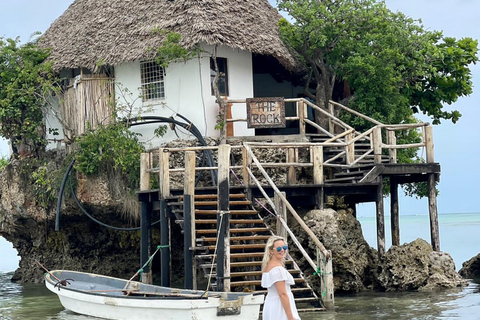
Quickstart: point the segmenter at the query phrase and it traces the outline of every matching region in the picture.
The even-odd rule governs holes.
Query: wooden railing
[[[322,296],[322,302],[325,307],[332,310],[334,301],[331,253],[327,250],[298,214],[264,168],[272,168],[276,170],[286,170],[287,179],[296,180],[293,168],[298,167],[313,167],[315,179],[314,183],[322,183],[317,179],[322,177],[321,161],[322,147],[309,144],[295,145],[295,149],[302,148],[311,149],[312,160],[307,162],[262,163],[252,149],[272,146],[262,146],[255,143],[244,143],[243,145],[235,146],[225,145],[209,147],[163,148],[142,154],[141,161],[141,190],[146,190],[151,180],[151,174],[157,174],[159,186],[160,199],[169,198],[172,180],[176,189],[180,185],[184,185],[184,197],[194,195],[195,172],[217,170],[218,174],[218,190],[219,216],[229,211],[228,206],[228,188],[225,192],[225,187],[230,185],[230,176],[233,172],[237,172],[236,176],[243,176],[243,183],[247,189],[254,184],[260,190],[276,216],[279,223],[277,230],[280,234],[287,233],[309,264],[321,278],[321,288],[326,294]],[[319,266],[309,255],[288,226],[285,217],[281,213],[284,206],[317,247],[322,262]],[[228,279],[228,254],[222,259],[221,252],[229,253],[227,246],[229,242],[228,233],[220,228],[218,240],[219,251],[217,265],[224,265],[222,278],[227,279],[223,286],[225,290],[229,290]],[[195,166],[195,153],[205,150],[217,152],[218,166],[208,167]],[[184,167],[171,167],[171,155],[183,153]],[[195,247],[194,230],[195,223],[191,221],[189,229],[183,231],[193,236],[188,241],[190,247]],[[240,163],[234,165],[230,164],[232,150],[242,155]],[[274,191],[274,202],[267,194],[263,187],[268,184]],[[194,208],[187,208],[190,217],[194,217]],[[257,178],[258,172],[262,175],[264,183]],[[285,152],[286,158],[291,157],[293,152]],[[172,177],[181,174],[179,178]],[[220,274],[219,269],[216,274]]]
[[[305,138],[308,136],[307,131],[307,126],[313,127],[319,132],[330,138],[324,142],[315,144],[327,147],[335,147],[344,148],[343,152],[330,159],[325,159],[324,166],[350,167],[357,164],[368,155],[373,154],[375,163],[381,163],[382,154],[389,154],[391,163],[396,163],[397,159],[396,154],[398,149],[419,148],[425,148],[425,162],[430,163],[434,162],[433,147],[432,126],[428,123],[400,124],[384,124],[376,120],[347,107],[333,101],[329,102],[329,112],[323,109],[309,101],[303,98],[298,98],[294,99],[284,99],[285,103],[296,103],[296,116],[286,117],[287,121],[299,120],[299,138]],[[354,128],[345,123],[340,119],[335,116],[336,112],[336,108],[352,114],[353,116],[361,118],[372,124],[372,128],[362,133],[357,132]],[[422,141],[414,144],[397,144],[396,135],[396,131],[417,129],[416,128],[422,129]],[[328,121],[328,128],[323,128],[318,124],[306,118],[308,105],[314,110],[325,116]],[[370,148],[359,154],[355,144],[358,142],[370,142]],[[241,103],[244,104],[246,99],[227,100],[229,104]],[[240,118],[235,119],[227,119],[227,122],[246,122],[248,119]],[[332,163],[340,158],[345,158],[345,164]]]

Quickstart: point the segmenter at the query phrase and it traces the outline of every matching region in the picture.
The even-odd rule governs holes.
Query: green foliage
[[[37,168],[32,174],[33,182],[34,180],[33,188],[36,200],[38,205],[46,209],[54,202],[57,194],[58,190],[54,184],[52,179],[52,175],[48,174],[47,164],[45,163]]]
[[[168,129],[169,128],[165,125],[159,125],[154,131],[155,138],[156,137],[162,137],[167,133]]]
[[[38,48],[34,41],[20,46],[18,40],[0,38],[0,136],[11,140],[14,146],[23,143],[28,143],[36,150],[47,144],[42,134],[43,122],[43,113],[42,109],[45,104],[45,96],[57,90],[55,86],[56,81],[51,62],[45,62],[50,52]]]
[[[293,24],[284,19],[279,24],[282,38],[287,45],[296,51],[312,75],[309,96],[316,99],[317,103],[331,99],[335,86],[347,81],[354,94],[351,107],[384,123],[398,123],[416,113],[424,113],[432,118],[435,125],[442,119],[449,119],[455,123],[461,115],[457,110],[449,112],[443,110],[443,103],[451,104],[459,98],[472,92],[471,72],[468,65],[478,62],[477,49],[478,41],[467,38],[459,40],[443,37],[441,32],[425,30],[421,24],[399,12],[395,13],[387,9],[385,3],[379,0],[350,0],[328,1],[306,0],[278,0],[279,9],[284,10],[293,18]]]
[[[128,176],[129,186],[134,189],[138,187],[139,183],[140,161],[140,155],[144,150],[144,146],[138,141],[138,134],[131,132],[125,124],[121,123],[117,123],[106,126],[102,126],[93,131],[91,131],[78,139],[78,144],[80,149],[76,156],[76,162],[75,166],[77,170],[87,175],[94,175],[104,168],[111,167],[115,170],[119,170],[124,175]]]
[[[5,167],[9,164],[9,157],[1,157],[0,160],[0,172],[2,172]]]
[[[161,46],[157,48],[157,58],[156,60],[159,65],[165,68],[172,62],[182,61],[185,62],[198,55],[200,49],[196,46],[190,49],[186,48],[180,44],[181,40],[181,35],[177,33],[173,32],[169,32],[162,30],[157,29],[153,32],[164,36],[164,40]]]

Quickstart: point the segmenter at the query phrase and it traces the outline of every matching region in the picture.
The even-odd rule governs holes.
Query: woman
[[[261,285],[268,290],[263,309],[263,320],[300,320],[295,304],[294,298],[290,288],[290,286],[294,284],[294,280],[291,274],[284,268],[284,260],[286,256],[287,245],[283,237],[273,236],[268,239],[262,263],[262,278]]]

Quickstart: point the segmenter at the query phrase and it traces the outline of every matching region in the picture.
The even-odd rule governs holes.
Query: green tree
[[[46,142],[43,132],[44,128],[43,122],[44,114],[42,110],[46,104],[45,97],[57,90],[55,86],[56,82],[51,62],[45,62],[49,54],[48,50],[39,49],[34,41],[21,45],[19,39],[8,39],[0,38],[0,136],[11,140],[14,152],[20,152],[19,148],[28,146],[28,152],[34,152],[45,146]]]
[[[310,73],[307,82],[307,95],[316,101],[317,105],[326,107],[337,86],[347,83],[353,94],[342,97],[343,101],[355,109],[384,123],[398,123],[414,121],[413,114],[422,113],[432,118],[434,124],[440,123],[441,119],[449,119],[455,123],[461,115],[457,110],[447,112],[443,107],[444,103],[451,104],[459,98],[472,92],[471,72],[468,66],[477,61],[477,41],[469,38],[459,40],[443,37],[441,32],[425,30],[419,21],[414,20],[401,13],[388,10],[384,2],[379,0],[338,0],[334,1],[304,0],[278,0],[279,9],[286,11],[292,19],[291,23],[285,19],[280,20],[280,30],[282,38],[287,45],[295,51]],[[361,121],[353,125],[360,126],[366,125]]]

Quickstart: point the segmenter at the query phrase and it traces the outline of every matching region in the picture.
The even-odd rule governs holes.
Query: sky
[[[446,121],[440,125],[434,127],[435,159],[441,166],[441,178],[438,188],[440,193],[437,200],[439,213],[453,213],[480,212],[480,198],[476,194],[476,182],[480,180],[480,171],[475,167],[480,151],[480,143],[478,139],[480,127],[477,123],[480,113],[480,65],[471,66],[473,74],[474,92],[471,96],[461,98],[452,106],[446,108],[459,110],[463,116],[456,125]],[[394,11],[400,11],[413,18],[422,20],[424,26],[430,30],[442,30],[445,35],[458,38],[465,37],[480,38],[480,20],[477,15],[480,10],[480,1],[474,0],[386,0],[387,6]],[[73,0],[50,0],[46,1],[36,0],[0,0],[0,36],[14,38],[19,36],[23,43],[30,38],[31,34],[38,31],[44,32],[52,22],[66,10]],[[417,200],[413,198],[400,197],[400,214],[420,214],[428,212],[428,205],[426,199]],[[359,212],[367,214],[372,213],[372,204],[359,205]],[[1,141],[0,146],[0,156],[5,156],[9,154],[6,141]],[[276,0],[268,0],[274,5]],[[384,206],[388,207],[388,197]],[[426,117],[423,121],[430,121]]]
[[[446,108],[459,110],[462,114],[460,121],[455,124],[445,121],[433,129],[435,148],[435,161],[441,163],[441,178],[438,186],[439,194],[437,201],[439,214],[446,213],[461,213],[480,212],[480,197],[477,190],[477,184],[480,179],[480,171],[477,167],[477,161],[480,157],[480,88],[480,65],[470,67],[473,73],[474,93],[468,97],[461,98],[453,105]],[[476,0],[386,0],[387,6],[394,11],[400,11],[413,18],[422,20],[424,26],[429,30],[442,30],[444,35],[459,38],[465,37],[480,38],[480,1]],[[0,37],[13,38],[19,36],[22,42],[26,42],[35,31],[44,32],[54,20],[66,10],[73,0],[0,0]],[[428,214],[428,203],[426,199],[419,200],[400,196],[400,214]],[[359,216],[371,216],[375,214],[375,204],[364,204],[357,207]],[[5,141],[0,141],[0,156],[9,156],[8,146]],[[388,216],[389,199],[385,200],[385,212]],[[276,0],[269,0],[273,5]],[[422,118],[425,122],[430,120]]]
[[[470,67],[473,72],[474,92],[471,96],[461,98],[452,106],[446,108],[459,110],[463,116],[456,125],[446,121],[440,125],[434,127],[435,159],[441,166],[441,178],[438,188],[440,192],[437,201],[439,213],[457,213],[480,212],[480,199],[477,195],[476,183],[480,180],[480,172],[477,168],[476,160],[480,154],[480,142],[478,138],[480,131],[480,127],[477,123],[480,115],[480,65]],[[386,0],[387,6],[394,11],[400,11],[413,18],[422,20],[425,27],[430,30],[443,30],[445,35],[458,38],[465,37],[480,38],[480,20],[477,15],[480,10],[480,1],[476,0]],[[27,41],[32,33],[37,31],[44,32],[53,21],[65,11],[74,0],[50,0],[46,1],[36,0],[0,0],[0,36],[13,38],[20,36],[22,42]],[[400,196],[400,214],[428,214],[428,204],[427,199],[418,199]],[[361,204],[357,209],[360,215],[371,215],[375,214],[374,204]],[[0,157],[9,155],[7,144],[3,140],[0,144]],[[389,202],[388,197],[385,202],[386,214],[388,214]],[[425,123],[430,120],[426,118],[421,118]],[[277,0],[269,0],[273,5]]]

